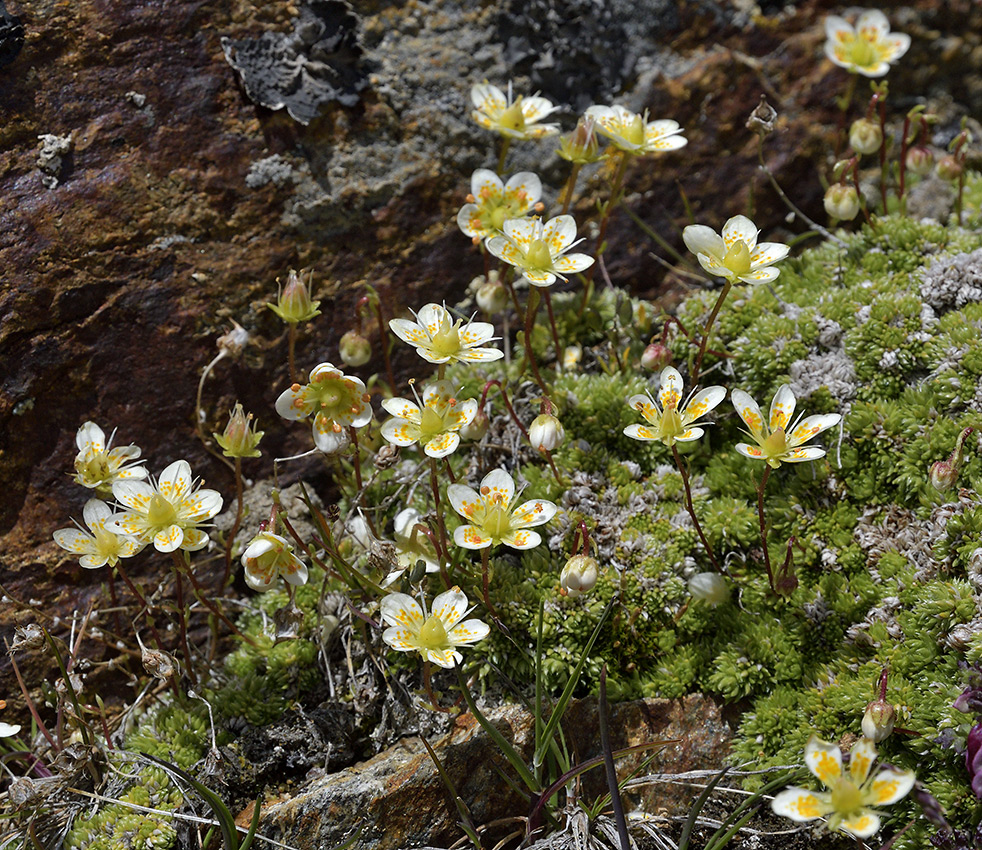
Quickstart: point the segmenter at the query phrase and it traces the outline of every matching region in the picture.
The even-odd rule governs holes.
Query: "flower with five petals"
[[[271,532],[265,531],[257,534],[251,541],[241,557],[245,578],[248,585],[255,590],[262,591],[268,590],[277,576],[282,576],[287,583],[298,586],[306,583],[308,576],[307,566],[294,553],[292,545],[283,537]]]
[[[459,401],[454,397],[453,384],[446,379],[429,385],[423,391],[422,406],[404,398],[385,399],[381,406],[394,417],[384,423],[381,430],[382,435],[388,442],[401,446],[408,446],[418,442],[422,445],[427,456],[435,458],[447,457],[455,451],[460,442],[459,429],[471,422],[477,413],[478,403],[475,399]]]
[[[688,140],[681,135],[682,130],[677,122],[667,119],[647,121],[647,112],[643,115],[635,113],[620,105],[607,106],[595,105],[586,109],[585,116],[595,122],[599,132],[608,137],[616,148],[624,152],[635,155],[643,155],[671,151],[685,146]]]
[[[545,98],[537,96],[513,98],[511,82],[508,87],[507,95],[494,85],[483,83],[472,86],[471,99],[475,109],[471,114],[473,120],[483,128],[496,131],[507,138],[524,140],[544,138],[559,133],[558,124],[542,124],[538,122],[560,108]]]
[[[890,32],[889,21],[881,11],[869,8],[859,16],[854,27],[841,17],[829,16],[825,23],[827,39],[824,49],[827,57],[835,64],[851,72],[872,78],[885,75],[889,70],[890,64],[903,56],[909,48],[911,41],[907,34]]]
[[[155,482],[122,480],[113,483],[113,495],[125,510],[115,513],[105,521],[105,530],[133,537],[144,543],[152,542],[157,551],[167,553],[179,549],[194,551],[202,549],[208,543],[208,535],[198,527],[219,513],[224,502],[218,491],[196,487],[188,462],[180,459],[167,466]]]
[[[469,362],[490,362],[501,358],[505,355],[498,349],[481,346],[494,340],[494,327],[491,323],[469,321],[463,324],[460,319],[455,322],[447,309],[440,305],[432,303],[423,306],[415,315],[416,321],[398,318],[389,321],[390,329],[402,340],[414,346],[421,357],[431,363],[442,364],[452,361]]]
[[[463,484],[448,485],[447,496],[454,510],[469,522],[455,529],[454,542],[463,548],[477,550],[501,543],[515,549],[530,549],[540,544],[541,536],[529,528],[545,524],[553,518],[558,509],[554,503],[544,500],[528,500],[512,510],[511,506],[516,494],[514,481],[506,471],[497,468],[483,478],[478,492]]]
[[[87,532],[80,527],[59,529],[53,535],[55,542],[63,549],[82,556],[79,560],[81,566],[90,570],[108,564],[111,568],[122,558],[132,557],[144,548],[145,543],[141,542],[134,538],[107,530],[106,524],[113,514],[112,509],[104,502],[98,499],[88,500],[83,509],[83,520],[91,533]]]
[[[709,387],[695,394],[680,412],[679,408],[682,396],[683,382],[680,374],[674,367],[668,366],[661,373],[661,383],[657,396],[658,404],[648,394],[638,394],[628,399],[628,404],[643,415],[649,425],[635,424],[627,426],[623,433],[627,436],[640,441],[660,441],[670,448],[677,442],[687,442],[697,440],[704,434],[703,423],[697,422],[700,417],[712,410],[725,398],[726,390],[720,386]]]
[[[76,435],[76,444],[79,451],[74,461],[76,483],[105,495],[110,493],[113,482],[118,480],[147,478],[146,468],[134,464],[141,454],[140,448],[134,445],[111,448],[114,432],[107,441],[103,430],[93,422],[87,421],[80,426]]]
[[[584,253],[565,253],[581,241],[576,239],[576,223],[571,215],[560,215],[543,224],[537,216],[527,219],[511,219],[504,222],[503,235],[490,237],[485,244],[489,253],[519,269],[531,284],[540,287],[550,287],[558,277],[566,280],[565,275],[582,271],[592,265],[595,260]]]
[[[356,377],[346,375],[329,362],[318,364],[311,372],[308,383],[304,386],[294,384],[280,395],[275,404],[276,411],[284,418],[295,421],[314,415],[313,438],[317,449],[326,454],[333,454],[345,448],[349,440],[345,427],[359,428],[369,423],[373,415],[365,384]]]
[[[827,792],[816,792],[793,786],[778,794],[772,801],[773,812],[799,822],[805,822],[828,816],[828,825],[831,830],[840,830],[860,838],[869,838],[880,828],[880,815],[872,806],[889,805],[903,798],[913,787],[915,780],[914,772],[885,768],[870,777],[870,770],[877,756],[873,741],[864,737],[851,750],[847,774],[843,772],[842,755],[839,747],[821,740],[813,734],[806,745],[805,760],[807,767],[828,788]]]
[[[488,169],[476,169],[471,178],[471,193],[468,197],[468,203],[461,208],[457,216],[457,223],[463,233],[476,241],[501,233],[505,220],[521,218],[538,206],[542,192],[541,182],[533,172],[521,172],[513,175],[505,184],[496,173]]]
[[[796,405],[796,399],[788,384],[781,386],[775,394],[770,408],[768,422],[764,421],[758,404],[744,391],[738,389],[732,390],[731,399],[735,408],[756,444],[739,443],[735,446],[738,452],[749,458],[765,460],[772,468],[778,468],[782,463],[807,461],[823,457],[827,451],[816,446],[801,446],[808,440],[840,422],[841,414],[814,415],[805,418],[801,416],[789,427]]]
[[[696,254],[700,265],[710,274],[723,278],[732,283],[738,280],[749,283],[774,280],[780,273],[772,264],[784,258],[790,250],[787,245],[767,242],[758,244],[758,230],[751,220],[739,214],[725,222],[721,236],[706,225],[690,225],[683,229],[683,239],[688,249]]]

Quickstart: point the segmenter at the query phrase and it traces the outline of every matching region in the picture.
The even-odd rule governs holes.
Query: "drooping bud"
[[[939,159],[936,168],[937,175],[942,179],[949,181],[956,181],[961,177],[964,172],[964,167],[957,157],[949,154]]]
[[[536,417],[532,422],[529,428],[529,439],[532,446],[539,451],[553,451],[565,440],[565,431],[559,420],[551,414],[543,413]]]
[[[855,121],[850,128],[849,139],[850,145],[856,153],[866,155],[876,153],[883,144],[883,135],[880,126],[871,120],[863,118]]]
[[[974,430],[973,426],[963,429],[950,456],[945,460],[936,462],[930,467],[929,478],[932,485],[940,492],[946,492],[952,488],[956,482],[963,463],[963,453],[965,440]]]
[[[724,577],[714,572],[704,572],[692,576],[688,582],[688,588],[693,597],[714,607],[728,600],[730,595],[730,588]]]
[[[673,358],[671,352],[668,347],[661,343],[651,343],[645,349],[641,356],[641,363],[644,368],[650,371],[661,371],[666,367],[672,365]]]
[[[560,157],[578,165],[593,163],[600,159],[599,150],[599,142],[593,119],[585,116],[580,118],[576,127],[569,135],[561,137],[559,150],[557,152]]]
[[[854,219],[860,210],[860,203],[858,194],[855,187],[840,183],[836,183],[829,187],[824,197],[824,206],[827,213],[831,218],[847,221]]]
[[[571,598],[576,598],[592,590],[597,581],[599,566],[597,561],[593,557],[585,555],[574,555],[567,560],[560,577],[561,595]]]
[[[252,423],[253,415],[245,413],[241,404],[237,402],[234,408],[230,413],[229,421],[222,435],[213,432],[213,437],[222,449],[225,456],[241,458],[248,457],[258,457],[262,454],[258,449],[258,445],[265,432],[255,430]]]
[[[507,307],[509,298],[508,292],[496,272],[491,272],[488,279],[479,286],[475,297],[479,308],[488,316],[496,315],[501,312]]]
[[[220,352],[229,357],[236,358],[241,355],[250,338],[250,334],[241,326],[233,320],[233,328],[223,335],[216,341]]]
[[[312,293],[312,271],[308,274],[306,282],[302,280],[303,270],[299,273],[291,269],[288,274],[287,285],[279,289],[277,303],[268,305],[285,323],[292,324],[308,321],[320,314],[319,306],[320,300],[313,300]]]
[[[863,735],[876,743],[883,741],[893,732],[896,718],[896,712],[893,706],[884,699],[878,699],[869,703],[862,719],[861,724]]]
[[[906,168],[915,174],[923,176],[929,174],[933,167],[935,159],[933,153],[927,148],[923,146],[914,146],[907,151],[906,158]]]
[[[487,433],[490,424],[489,419],[486,413],[483,409],[479,408],[473,419],[467,424],[461,427],[458,432],[465,440],[478,441]]]
[[[339,352],[342,360],[347,366],[358,367],[363,366],[371,359],[372,351],[371,345],[367,338],[355,330],[350,330],[341,336],[339,343]]]

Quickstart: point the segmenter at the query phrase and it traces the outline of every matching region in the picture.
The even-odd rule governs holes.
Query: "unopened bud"
[[[866,155],[876,153],[883,144],[882,130],[878,124],[866,118],[854,121],[850,129],[849,138],[850,145],[856,153]]]
[[[303,269],[299,274],[291,269],[288,274],[286,286],[281,288],[278,294],[277,303],[268,305],[285,323],[292,324],[308,321],[320,314],[319,306],[320,300],[313,300],[312,293],[312,272],[308,274],[306,283],[302,280]]]
[[[947,460],[934,462],[930,469],[930,483],[940,492],[946,492],[954,486],[958,478],[959,470],[954,464]]]
[[[846,221],[854,219],[860,210],[860,203],[858,194],[855,187],[840,183],[836,183],[829,187],[824,197],[824,206],[827,213],[831,218]]]
[[[959,179],[964,172],[964,167],[960,161],[953,155],[946,155],[939,159],[936,168],[937,175],[942,179],[949,181],[955,181]]]
[[[593,119],[581,116],[576,127],[569,135],[561,137],[559,150],[557,152],[560,157],[575,164],[581,165],[595,162],[599,160],[599,141]]]
[[[257,447],[264,434],[262,431],[255,431],[252,423],[253,415],[245,413],[241,404],[237,402],[230,414],[229,421],[222,435],[213,432],[213,437],[223,450],[223,454],[227,457],[258,457],[262,454]]]
[[[592,590],[597,581],[599,565],[595,558],[585,555],[574,555],[567,560],[560,577],[561,595],[575,598]]]
[[[765,136],[774,130],[774,125],[778,115],[776,111],[767,101],[765,95],[761,95],[760,101],[757,107],[753,110],[746,123],[746,127],[750,130],[757,133],[761,136]]]
[[[486,413],[483,409],[479,409],[473,419],[467,424],[461,427],[458,432],[463,438],[473,441],[478,441],[482,439],[487,432],[490,424],[489,419]]]
[[[540,414],[532,422],[529,428],[529,440],[533,447],[540,451],[553,451],[565,440],[565,431],[562,425],[556,417],[550,414]]]
[[[666,367],[672,365],[673,358],[671,352],[668,347],[661,343],[651,343],[644,350],[641,357],[641,363],[644,368],[650,371],[661,371]]]
[[[363,366],[371,359],[372,351],[370,342],[359,332],[355,330],[350,330],[341,337],[339,344],[340,359],[348,366],[357,367]]]
[[[493,316],[503,311],[507,306],[509,298],[508,291],[495,273],[492,273],[492,278],[481,284],[476,294],[476,301],[479,307],[486,315]]]
[[[688,582],[688,588],[693,597],[714,607],[728,600],[730,595],[730,588],[724,577],[715,572],[704,572],[692,576]]]
[[[907,151],[906,158],[906,168],[915,174],[923,176],[929,174],[933,167],[935,159],[933,153],[927,148],[923,146],[914,146]]]
[[[883,741],[893,732],[896,716],[896,712],[893,706],[884,700],[878,699],[868,704],[861,723],[862,734],[876,743]]]

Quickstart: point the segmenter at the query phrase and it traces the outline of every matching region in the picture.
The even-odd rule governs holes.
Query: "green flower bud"
[[[913,173],[923,176],[929,174],[933,167],[935,159],[933,153],[927,148],[923,146],[911,147],[907,152],[906,157],[906,168]]]
[[[858,194],[854,186],[838,183],[829,187],[824,198],[824,204],[827,214],[832,218],[846,221],[854,219],[860,210],[860,203]]]
[[[672,365],[672,355],[668,347],[660,343],[651,343],[645,349],[641,357],[641,365],[646,369],[650,371],[661,371],[667,366]]]
[[[557,152],[560,157],[578,165],[593,163],[600,159],[599,148],[599,141],[595,129],[595,122],[590,117],[584,117],[579,120],[576,128],[568,135],[560,138],[560,147]]]
[[[960,161],[954,156],[950,155],[946,155],[939,160],[936,167],[936,172],[940,178],[949,181],[956,181],[960,178],[964,171],[964,167]]]
[[[882,131],[878,124],[865,118],[854,121],[850,129],[849,138],[850,145],[857,154],[872,154],[878,152],[883,143]]]
[[[251,421],[254,415],[245,413],[241,404],[237,402],[234,408],[230,413],[229,421],[222,435],[213,432],[213,437],[223,450],[223,454],[228,457],[258,457],[262,454],[257,447],[265,432],[255,431]]]
[[[355,330],[350,330],[343,335],[339,342],[339,350],[342,361],[348,366],[357,367],[363,366],[371,359],[372,351],[370,342],[359,332]]]
[[[299,274],[291,269],[289,272],[286,287],[279,290],[277,303],[268,305],[285,323],[292,324],[308,321],[320,314],[319,306],[321,301],[312,299],[312,273],[308,275],[306,283],[302,279],[303,269]]]

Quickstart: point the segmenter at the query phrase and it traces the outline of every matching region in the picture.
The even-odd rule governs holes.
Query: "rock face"
[[[335,845],[359,833],[359,847],[381,850],[427,846],[448,847],[461,836],[456,809],[429,755],[418,738],[409,738],[363,763],[313,781],[283,799],[271,801],[264,806],[260,828],[266,836],[304,850]],[[650,751],[656,753],[648,772],[681,772],[720,764],[730,733],[713,701],[696,696],[679,701],[645,700],[614,705],[611,712],[612,745],[615,749],[663,740],[666,746]],[[435,744],[433,748],[476,824],[488,824],[505,817],[508,821],[499,827],[498,839],[524,826],[513,816],[529,810],[528,802],[505,782],[501,775],[512,776],[511,767],[471,714],[459,716],[452,730]],[[600,755],[597,707],[595,699],[573,703],[563,726],[576,764]],[[526,760],[531,758],[534,741],[534,718],[519,706],[507,705],[488,712],[487,717]],[[684,811],[691,802],[691,794],[664,793],[665,786],[654,785],[626,804],[642,805],[648,813]],[[583,776],[581,795],[590,802],[607,791],[601,767]],[[641,757],[633,755],[619,763],[620,776],[639,765]],[[240,822],[252,816],[250,810],[239,817]]]
[[[269,459],[308,448],[308,430],[284,427],[271,410],[287,379],[284,328],[264,306],[289,267],[310,266],[330,317],[300,331],[300,367],[337,358],[336,340],[352,324],[364,281],[378,288],[389,317],[429,300],[454,299],[484,266],[451,222],[466,193],[471,169],[495,163],[497,143],[469,121],[469,87],[481,79],[543,93],[568,104],[613,100],[680,121],[691,143],[666,159],[639,162],[629,170],[627,204],[635,214],[677,246],[685,212],[680,186],[699,218],[715,224],[744,209],[753,186],[758,226],[773,230],[786,212],[756,173],[756,147],[743,121],[765,91],[781,113],[777,132],[765,142],[765,158],[807,213],[820,215],[820,171],[845,76],[820,57],[827,3],[814,0],[786,8],[765,2],[758,13],[744,3],[577,2],[583,20],[563,26],[550,3],[364,2],[352,13],[367,85],[356,84],[357,102],[322,101],[307,127],[251,102],[226,58],[221,39],[235,43],[294,33],[306,47],[304,68],[321,61],[322,34],[306,32],[299,6],[283,2],[211,4],[190,0],[156,4],[10,0],[0,35],[0,270],[0,528],[5,590],[22,601],[38,600],[62,617],[100,597],[103,572],[87,573],[51,542],[51,532],[78,515],[88,495],[69,480],[75,430],[88,418],[143,448],[151,473],[184,456],[210,486],[231,494],[232,476],[194,439],[194,399],[200,373],[216,353],[215,340],[237,320],[252,337],[241,359],[219,363],[204,390],[205,433],[219,429],[236,398],[255,414],[266,433],[264,458],[246,466],[247,475],[270,475]],[[982,113],[978,5],[924,0],[895,13],[894,27],[912,33],[915,46],[890,76],[898,113],[922,96],[953,101],[935,139],[943,145],[961,113]],[[652,295],[669,291],[679,282],[647,257],[654,246],[624,214],[614,214],[606,268],[615,279]],[[555,197],[567,174],[561,162],[538,145],[514,145],[508,169],[536,168]],[[595,171],[580,178],[584,197],[573,207],[582,228],[603,192],[604,174]],[[367,328],[377,352],[364,374],[382,367],[377,328]],[[411,352],[395,350],[396,370],[412,362]],[[311,470],[301,464],[286,471],[286,479]],[[148,555],[133,570],[155,571]]]

